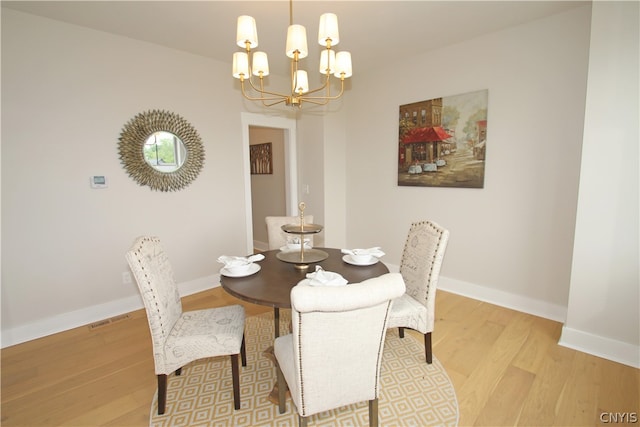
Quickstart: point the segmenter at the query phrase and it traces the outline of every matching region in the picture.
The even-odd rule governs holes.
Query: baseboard
[[[253,242],[253,248],[258,250],[259,251],[268,251],[269,249],[268,243],[263,242],[255,240]]]
[[[564,323],[566,319],[567,311],[566,307],[548,302],[491,288],[441,276],[439,282],[439,289],[467,297],[526,313]]]
[[[562,346],[607,359],[636,368],[640,368],[640,346],[635,346],[631,344],[596,335],[564,326],[562,329],[562,333],[558,344]]]
[[[143,308],[143,303],[139,294],[106,303],[100,304],[50,317],[28,324],[2,331],[1,342],[1,348],[7,347],[89,324],[95,322],[138,310]],[[219,274],[209,276],[178,284],[178,289],[181,296],[186,296],[219,286]]]

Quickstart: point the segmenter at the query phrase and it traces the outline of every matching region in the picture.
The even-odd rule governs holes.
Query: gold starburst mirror
[[[149,186],[152,190],[165,191],[177,191],[187,186],[200,174],[204,161],[204,148],[198,132],[182,117],[174,113],[158,110],[153,110],[140,113],[124,125],[119,140],[119,156],[124,167],[130,177],[143,186]]]

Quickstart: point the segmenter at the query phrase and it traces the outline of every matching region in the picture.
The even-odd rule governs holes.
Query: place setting
[[[361,266],[370,266],[376,264],[382,256],[386,255],[379,246],[366,249],[342,249],[341,253],[345,255],[341,258],[344,262],[352,265]]]
[[[220,263],[224,265],[219,272],[224,276],[231,277],[244,277],[252,275],[260,271],[261,267],[257,262],[264,260],[265,256],[262,254],[255,254],[247,257],[235,256],[221,256],[216,260]]]

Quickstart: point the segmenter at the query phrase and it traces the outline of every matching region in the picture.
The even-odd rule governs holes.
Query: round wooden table
[[[273,250],[262,252],[266,259],[257,263],[261,268],[257,273],[244,277],[229,277],[221,275],[220,280],[222,287],[230,294],[245,301],[274,308],[275,337],[279,336],[279,308],[291,308],[290,297],[291,290],[297,283],[306,278],[306,274],[315,271],[316,265],[320,265],[324,270],[339,273],[350,283],[356,283],[388,273],[388,268],[381,261],[369,266],[357,266],[346,263],[343,259],[344,255],[340,249],[326,248],[316,248],[328,253],[329,257],[321,262],[310,264],[308,270],[298,270],[293,264],[282,261],[275,256],[281,251]]]

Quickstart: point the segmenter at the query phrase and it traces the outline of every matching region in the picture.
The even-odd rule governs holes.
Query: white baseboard
[[[261,251],[268,251],[269,249],[268,243],[263,242],[255,240],[253,242],[253,248],[258,250]]]
[[[592,334],[564,326],[562,332],[559,342],[559,345],[620,363],[640,369],[640,346],[635,346],[631,344]]]
[[[1,342],[1,348],[7,347],[60,332],[64,331],[116,316],[138,310],[143,308],[143,303],[139,294],[106,303],[96,305],[54,316],[14,328],[2,331]],[[179,293],[182,297],[219,286],[219,274],[209,276],[178,284]]]
[[[496,305],[564,323],[566,319],[567,311],[566,307],[552,303],[483,286],[441,276],[438,285],[439,289]]]

